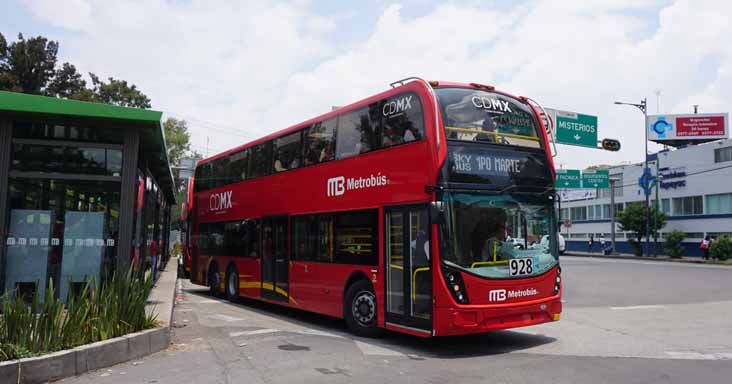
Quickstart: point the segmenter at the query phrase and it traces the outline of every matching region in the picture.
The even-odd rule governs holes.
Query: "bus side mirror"
[[[432,224],[445,224],[445,205],[443,201],[433,201],[430,204],[429,212],[430,210],[430,220]]]

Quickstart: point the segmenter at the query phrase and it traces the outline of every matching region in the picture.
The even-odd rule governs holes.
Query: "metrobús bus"
[[[375,335],[382,328],[424,337],[465,334],[530,325],[559,320],[561,309],[561,281],[557,247],[553,163],[547,134],[535,104],[484,85],[435,82],[412,78],[394,83],[389,90],[199,162],[196,169],[192,207],[192,281],[233,299],[243,296],[345,319],[354,334]]]

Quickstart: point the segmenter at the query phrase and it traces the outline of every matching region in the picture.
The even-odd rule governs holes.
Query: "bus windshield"
[[[514,259],[531,259],[532,265],[530,271],[523,271],[520,277],[535,276],[544,273],[557,264],[558,258],[556,232],[553,222],[554,215],[552,201],[544,197],[531,197],[504,195],[490,196],[473,194],[445,193],[442,198],[445,203],[445,221],[440,230],[442,260],[449,266],[456,267],[477,275],[492,278],[507,278],[517,276],[510,271],[509,262]]]
[[[451,140],[476,141],[536,148],[542,148],[542,143],[538,123],[530,107],[516,99],[500,94],[481,90],[465,88],[437,88],[436,93],[438,97],[447,139]]]

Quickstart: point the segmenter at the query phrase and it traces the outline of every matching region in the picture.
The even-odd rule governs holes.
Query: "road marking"
[[[368,343],[354,340],[355,344],[361,351],[365,355],[391,356],[404,356],[404,354],[400,352],[389,349],[383,347]]]
[[[275,333],[280,332],[280,330],[274,329],[257,329],[259,330],[246,331],[234,332],[229,334],[230,337],[249,336],[263,334]]]
[[[676,359],[697,360],[732,360],[732,353],[722,352],[724,353],[704,353],[692,351],[664,351],[670,358]]]
[[[221,314],[216,314],[218,315],[211,315],[207,317],[209,318],[219,320],[227,322],[230,322],[241,321],[245,319],[230,316]]]
[[[192,304],[203,304],[222,303],[226,303],[228,302],[224,300],[208,299],[203,299],[201,300],[196,300],[186,301],[187,303]]]
[[[665,308],[665,306],[663,305],[639,305],[637,306],[628,306],[614,307],[610,307],[611,310],[627,310],[646,309],[656,309]]]
[[[319,336],[337,338],[344,338],[343,336],[318,330],[312,329],[307,329],[305,330],[296,332],[299,334],[304,335]]]

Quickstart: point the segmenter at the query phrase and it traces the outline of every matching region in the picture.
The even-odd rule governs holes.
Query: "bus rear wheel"
[[[344,306],[344,316],[349,329],[355,334],[359,336],[370,337],[379,337],[383,331],[377,327],[377,312],[378,308],[373,288],[370,282],[366,280],[359,280],[350,286],[346,292]]]
[[[209,269],[208,273],[208,277],[209,293],[213,296],[217,296],[221,293],[219,291],[220,283],[220,275],[218,271],[218,268],[216,264],[212,264]]]
[[[234,302],[239,299],[239,275],[236,267],[232,266],[228,268],[226,283],[226,296],[228,300]]]

